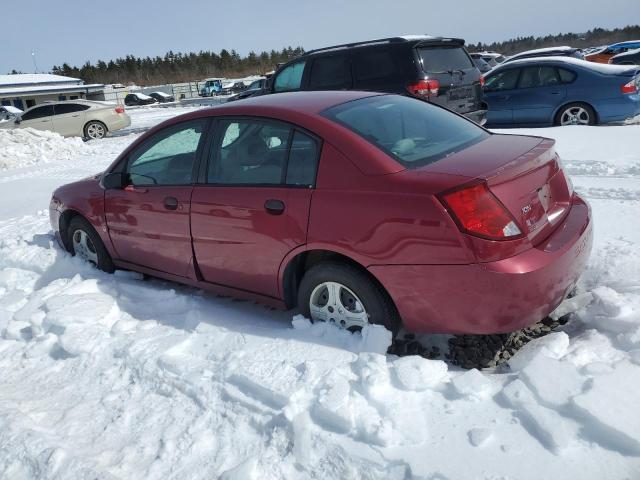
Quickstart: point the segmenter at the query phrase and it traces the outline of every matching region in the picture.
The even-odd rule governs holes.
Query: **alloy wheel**
[[[315,287],[312,292],[309,301],[310,314],[313,321],[324,321],[337,324],[342,327],[353,331],[362,329],[365,325],[369,324],[369,316],[363,303],[354,292],[344,285],[336,282],[323,282]]]
[[[74,231],[72,238],[73,249],[75,254],[84,260],[98,265],[98,257],[97,252],[89,236],[85,231],[79,229]]]
[[[590,121],[590,115],[588,111],[584,108],[579,106],[575,106],[565,110],[562,114],[560,122],[562,126],[571,125],[588,125]]]
[[[91,123],[87,128],[87,136],[92,139],[102,139],[105,135],[105,130],[104,126],[98,123]]]

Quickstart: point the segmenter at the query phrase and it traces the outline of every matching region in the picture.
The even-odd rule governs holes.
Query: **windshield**
[[[428,165],[486,139],[490,134],[472,122],[439,107],[417,99],[393,95],[381,95],[348,102],[326,110],[321,114],[358,134],[379,148],[407,168],[415,168]]]
[[[424,72],[431,73],[448,72],[454,70],[464,70],[474,68],[470,58],[466,52],[462,47],[423,47],[418,49],[419,54],[422,61]]]

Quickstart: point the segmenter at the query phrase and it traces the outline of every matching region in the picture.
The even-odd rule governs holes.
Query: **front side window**
[[[200,119],[175,125],[163,130],[148,140],[132,154],[129,160],[127,171],[131,185],[180,185],[191,184],[193,177],[193,171],[206,120]]]
[[[207,183],[218,184],[266,184],[270,185],[282,183],[288,154],[291,129],[288,125],[276,122],[245,120],[234,121],[225,119],[219,126],[220,137],[219,146],[214,149],[207,175]]]
[[[300,89],[305,65],[306,61],[300,61],[285,68],[279,73],[274,82],[274,91],[277,92],[291,91]]]
[[[312,89],[340,89],[350,87],[351,83],[351,75],[349,69],[348,57],[345,55],[333,55],[325,57],[319,57],[314,60],[310,73],[309,86]]]
[[[54,109],[55,115],[59,115],[64,114],[80,112],[91,108],[87,105],[70,103],[66,103],[64,104],[58,104],[54,105]]]
[[[485,92],[497,92],[499,91],[515,89],[518,79],[519,73],[519,69],[511,69],[507,70],[504,70],[488,77],[485,82],[484,89]]]
[[[54,113],[52,105],[47,105],[38,107],[28,111],[20,118],[24,121],[37,119],[52,116]]]
[[[471,146],[489,137],[489,133],[475,124],[446,110],[423,101],[402,96],[390,95],[382,95],[360,99],[336,106],[324,111],[322,115],[348,128],[386,153],[407,168],[415,168],[433,163],[447,156]]]

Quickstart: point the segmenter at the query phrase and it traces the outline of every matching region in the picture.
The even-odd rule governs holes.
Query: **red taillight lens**
[[[480,85],[483,86],[485,85],[485,80],[484,76],[481,75],[479,81],[480,81]]]
[[[426,80],[420,80],[419,82],[410,84],[406,87],[408,92],[414,96],[423,97],[430,97],[438,95],[440,86],[439,81],[431,79]]]
[[[521,235],[521,231],[508,211],[491,192],[485,183],[480,183],[441,195],[441,199],[457,223],[461,230],[472,235],[493,240],[508,240]]]
[[[636,83],[635,79],[620,87],[623,94],[633,94],[638,92],[638,87]]]
[[[115,108],[115,112],[119,114],[123,113],[125,112],[125,108],[122,106],[118,106]]]

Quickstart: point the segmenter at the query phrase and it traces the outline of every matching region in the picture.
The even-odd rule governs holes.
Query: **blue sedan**
[[[591,125],[609,123],[618,123],[640,114],[640,67],[599,64],[566,57],[547,57],[519,60],[500,65],[487,73],[484,89],[484,100],[488,103],[487,126],[540,126],[563,125]]]

